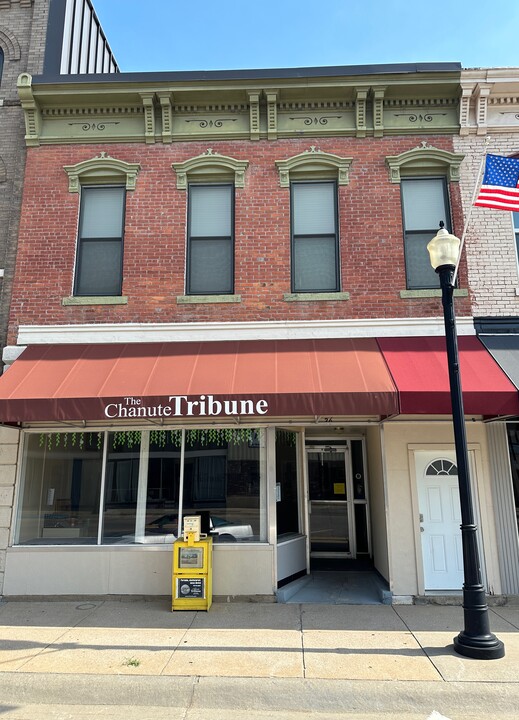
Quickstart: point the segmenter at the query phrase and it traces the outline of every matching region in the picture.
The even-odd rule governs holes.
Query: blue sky
[[[319,66],[388,63],[459,61],[465,68],[478,67],[519,66],[519,0],[435,0],[428,2],[417,0],[281,0],[199,0],[192,2],[176,0],[92,0],[122,72]]]

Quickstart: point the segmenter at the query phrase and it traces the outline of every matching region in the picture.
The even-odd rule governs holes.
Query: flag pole
[[[487,136],[485,140],[484,152],[481,161],[476,179],[469,210],[466,218],[460,243],[460,246],[457,264],[456,264],[452,281],[453,287],[455,287],[458,272],[465,240],[474,205],[474,204],[479,187],[481,177],[485,162],[490,138]]]

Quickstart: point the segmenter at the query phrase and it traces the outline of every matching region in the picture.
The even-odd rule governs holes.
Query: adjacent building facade
[[[27,162],[19,242],[5,360],[14,362],[0,382],[2,514],[9,526],[2,539],[4,595],[168,594],[171,586],[171,542],[181,531],[183,515],[200,514],[215,540],[213,589],[216,596],[274,598],[278,587],[311,570],[312,558],[333,557],[370,562],[386,581],[394,603],[461,589],[462,575],[457,480],[439,286],[425,250],[441,219],[455,234],[462,234],[465,202],[461,69],[458,63],[191,73],[56,73],[56,65],[39,76],[22,73],[17,83],[26,121]],[[500,501],[495,490],[492,426],[519,414],[518,390],[474,332],[471,269],[463,259],[456,298],[469,451],[486,586],[492,595],[514,592],[499,556]]]
[[[460,135],[454,139],[456,150],[465,155],[460,183],[467,224],[465,248],[468,266],[468,278],[471,289],[474,321],[477,334],[514,383],[519,386],[518,364],[519,352],[519,284],[518,261],[519,214],[472,206],[474,192],[481,183],[484,157],[487,153],[508,157],[519,157],[519,68],[492,68],[476,70],[463,70],[461,78],[461,92]],[[519,499],[518,454],[517,434],[519,427],[515,418],[507,422],[490,423],[488,429],[491,451],[492,483],[496,506],[498,534],[498,549],[504,593],[515,594],[519,593],[519,542],[518,533]]]

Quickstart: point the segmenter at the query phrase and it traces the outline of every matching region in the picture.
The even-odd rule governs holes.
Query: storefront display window
[[[16,541],[20,544],[93,544],[97,543],[101,490],[103,433],[58,433],[54,434],[31,434],[26,437],[23,475],[24,479],[20,502]]]
[[[265,542],[267,538],[265,431],[241,428],[237,429],[214,429],[72,433],[26,434],[23,482],[15,543],[20,544],[97,544],[113,544],[172,543],[179,535],[183,515],[201,514],[204,530],[212,535],[215,542]],[[106,441],[107,447],[103,474],[103,448]]]

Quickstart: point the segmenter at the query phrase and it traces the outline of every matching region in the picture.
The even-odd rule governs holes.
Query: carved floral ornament
[[[395,156],[386,156],[386,164],[389,168],[390,182],[399,184],[401,180],[401,175],[417,175],[439,173],[446,175],[450,182],[458,182],[460,178],[460,165],[464,158],[463,154],[458,154],[436,148],[423,141],[419,146]]]
[[[353,158],[346,158],[324,152],[312,145],[309,150],[287,159],[275,161],[279,172],[280,187],[289,187],[291,179],[295,177],[307,176],[312,177],[333,177],[337,179],[339,185],[347,185],[349,182],[349,171]]]
[[[245,160],[240,160],[222,155],[209,148],[206,152],[182,162],[172,164],[173,169],[177,175],[177,189],[187,190],[188,181],[193,180],[209,180],[232,179],[236,188],[243,188],[245,183],[245,171],[249,163]]]
[[[69,177],[69,192],[79,192],[79,189],[82,184],[104,184],[116,182],[119,183],[124,182],[127,190],[134,190],[135,188],[137,175],[141,166],[137,163],[130,163],[112,158],[103,151],[100,155],[72,166],[64,166],[65,171]]]

